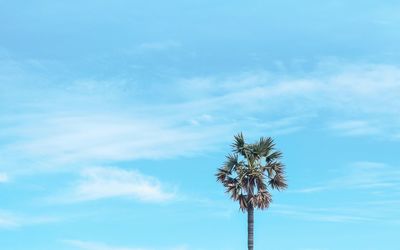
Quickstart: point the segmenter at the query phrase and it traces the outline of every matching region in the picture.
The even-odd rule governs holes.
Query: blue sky
[[[396,250],[400,225],[400,163],[398,156],[400,141],[400,64],[399,2],[395,1],[199,1],[118,1],[1,1],[0,24],[0,247],[9,250],[236,250],[246,248],[246,217],[228,197],[213,175],[230,151],[232,136],[242,130],[250,142],[262,136],[272,136],[284,154],[289,184],[288,191],[273,194],[274,201],[269,210],[255,213],[255,245],[257,249],[292,250]]]

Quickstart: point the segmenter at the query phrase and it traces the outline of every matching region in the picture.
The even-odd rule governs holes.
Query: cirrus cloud
[[[176,191],[168,186],[163,184],[157,179],[153,177],[145,175],[135,170],[128,170],[112,167],[93,167],[84,169],[80,173],[81,177],[79,181],[73,184],[66,194],[59,196],[55,201],[68,202],[77,202],[88,201],[118,197],[122,197],[129,198],[144,202],[165,202],[170,201],[176,198]]]

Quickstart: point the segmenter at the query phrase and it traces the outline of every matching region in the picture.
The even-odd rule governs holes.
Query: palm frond
[[[246,155],[246,146],[244,138],[242,133],[240,133],[234,136],[234,141],[232,145],[234,153],[238,153],[245,157]]]
[[[259,141],[256,144],[255,142],[255,147],[259,156],[260,157],[264,157],[268,156],[269,152],[273,150],[275,145],[273,142],[273,139],[270,137],[264,138],[266,137],[261,137]]]
[[[258,192],[258,193],[254,198],[254,206],[260,209],[264,209],[268,208],[271,202],[272,202],[272,198],[270,193],[269,192],[265,190],[262,190]]]
[[[284,168],[284,164],[280,162],[276,161],[272,161],[274,162],[269,162],[264,166],[261,167],[262,171],[267,173],[270,178],[272,178],[275,174],[279,174],[284,175],[285,173]]]
[[[236,201],[237,200],[239,199],[239,195],[242,194],[242,190],[240,185],[239,183],[235,183],[237,184],[233,185],[227,189],[227,192],[231,194],[231,198]]]
[[[275,176],[269,180],[269,185],[270,183],[271,188],[279,190],[282,190],[287,188],[287,185],[286,180],[284,176],[280,174],[275,174]]]
[[[270,151],[270,152],[266,157],[266,162],[268,162],[279,161],[282,156],[282,152],[281,152],[277,150],[273,150],[275,151]]]
[[[240,195],[239,195],[238,199],[240,207],[240,208],[243,212],[247,210],[248,206],[247,196],[242,194]]]
[[[229,172],[223,168],[218,168],[217,173],[214,175],[217,177],[217,181],[218,181],[223,183],[225,181],[229,174]]]
[[[221,183],[227,188],[228,188],[232,186],[237,184],[238,182],[237,178],[233,178],[229,176],[227,176],[225,180]]]
[[[283,164],[280,162],[272,162],[270,165],[272,170],[277,174],[279,174],[283,175],[285,172],[284,168],[284,164]]]
[[[226,156],[226,160],[222,166],[217,169],[216,177],[218,181],[222,183],[225,188],[226,193],[228,193],[233,200],[238,201],[240,208],[243,212],[247,211],[251,207],[262,209],[267,209],[272,201],[271,195],[268,191],[268,188],[282,190],[287,188],[287,182],[285,178],[284,164],[280,160],[282,156],[281,152],[275,149],[275,145],[271,137],[261,137],[256,143],[250,144],[246,144],[242,132],[234,136],[234,141],[232,145],[233,153]]]
[[[262,173],[258,173],[255,177],[255,179],[256,187],[258,191],[263,190],[264,190],[268,187],[267,186],[265,182],[264,175]]]
[[[238,159],[238,155],[236,154],[230,154],[226,156],[227,159],[224,164],[223,167],[228,173],[231,173],[239,164]]]

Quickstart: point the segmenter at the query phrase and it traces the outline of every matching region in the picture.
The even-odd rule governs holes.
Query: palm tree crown
[[[220,169],[216,172],[217,181],[221,182],[234,201],[238,201],[240,205],[240,209],[244,212],[254,208],[264,209],[268,208],[272,200],[271,195],[268,190],[269,186],[271,189],[282,190],[288,187],[285,178],[284,166],[280,161],[282,153],[275,149],[275,145],[272,138],[268,137],[266,138],[262,137],[255,143],[251,144],[245,143],[242,132],[234,137],[234,142],[232,145],[233,153],[228,155],[226,161]]]

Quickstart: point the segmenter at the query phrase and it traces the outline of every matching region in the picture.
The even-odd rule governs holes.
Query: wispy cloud
[[[16,219],[16,216],[9,213],[0,212],[0,228],[10,228],[19,226],[19,221],[17,217]]]
[[[355,162],[342,169],[342,173],[321,185],[317,185],[313,187],[309,187],[292,191],[294,192],[305,193],[309,193],[333,190],[348,189],[371,190],[378,191],[381,189],[389,188],[394,189],[400,189],[400,169],[382,163],[374,162]]]
[[[0,228],[6,229],[10,229],[39,224],[44,224],[57,222],[61,220],[60,218],[51,216],[43,216],[23,215],[8,211],[0,210]]]
[[[122,247],[112,246],[101,243],[84,241],[76,240],[64,240],[65,243],[76,248],[76,249],[89,250],[150,250],[147,248],[134,248]]]
[[[344,65],[332,64],[323,65],[306,75],[274,75],[265,71],[239,73],[228,76],[201,76],[173,79],[169,79],[169,84],[146,87],[140,86],[125,79],[98,80],[94,79],[76,80],[71,83],[50,84],[42,83],[40,89],[29,83],[19,83],[10,87],[0,86],[2,101],[20,111],[17,115],[6,113],[0,120],[0,137],[7,139],[0,147],[5,156],[0,161],[12,171],[27,171],[31,169],[56,169],[74,166],[80,168],[115,161],[177,157],[211,152],[226,144],[234,133],[243,130],[251,136],[260,134],[277,135],[296,133],[316,124],[338,134],[349,136],[378,136],[395,139],[399,133],[400,81],[400,68],[392,65]],[[29,68],[13,63],[5,73],[14,82],[25,82],[23,75]],[[23,162],[25,167],[18,167]]]
[[[171,120],[162,118],[136,117],[131,117],[123,115],[104,114],[99,116],[94,115],[66,116],[35,117],[20,118],[27,121],[10,128],[9,132],[21,138],[6,145],[0,145],[0,149],[8,155],[19,155],[19,157],[10,157],[9,161],[14,161],[14,165],[18,165],[18,159],[25,159],[27,163],[35,159],[40,159],[41,165],[37,166],[33,165],[27,166],[23,169],[10,169],[10,171],[30,171],[30,169],[44,168],[53,169],[67,167],[71,168],[71,165],[85,166],[108,161],[129,160],[155,158],[167,158],[193,154],[211,150],[213,145],[221,139],[218,135],[223,131],[222,127],[217,126],[209,128],[205,134],[202,127],[196,127],[188,121],[177,125]],[[10,165],[13,163],[7,162],[3,165]],[[3,161],[8,160],[4,157]]]
[[[300,211],[297,209],[287,209],[285,210],[273,211],[273,213],[282,215],[298,219],[314,221],[325,222],[343,223],[344,222],[362,222],[373,221],[373,219],[366,217],[358,216],[354,214],[345,214],[337,213],[330,211],[320,211],[306,210]]]
[[[8,174],[0,172],[0,183],[5,183],[9,181],[9,177]]]
[[[350,121],[345,121],[335,122],[329,125],[329,128],[338,133],[342,135],[349,136],[365,136],[378,135],[384,132],[380,130],[380,129],[371,122],[359,120],[348,120]]]
[[[387,204],[373,204],[366,202],[357,202],[349,203],[345,203],[327,207],[312,205],[314,206],[307,206],[275,204],[272,205],[270,211],[275,214],[296,219],[332,223],[383,223],[398,223],[399,207],[388,207]],[[368,207],[368,209],[364,208]]]
[[[290,193],[307,201],[316,199],[319,201],[317,205],[309,205],[303,202],[303,206],[293,205],[273,205],[272,210],[274,213],[299,219],[326,222],[341,222],[364,223],[370,222],[377,223],[399,223],[398,219],[400,208],[400,204],[398,201],[400,197],[400,169],[383,163],[363,161],[365,162],[354,162],[345,167],[338,169],[330,179],[322,181],[320,185],[316,185],[296,190],[292,190]],[[350,201],[347,197],[352,197]]]
[[[127,247],[113,246],[106,244],[98,242],[94,242],[77,240],[63,240],[63,242],[78,249],[87,250],[188,250],[189,248],[185,246],[169,247],[151,248],[145,247],[147,248]]]
[[[188,97],[197,100],[192,103],[193,107],[200,109],[206,107],[210,107],[223,113],[227,107],[234,108],[228,113],[246,113],[258,117],[263,114],[279,114],[287,116],[300,115],[313,115],[315,119],[310,119],[309,121],[326,123],[326,119],[334,117],[338,120],[327,127],[344,135],[385,136],[390,139],[390,135],[398,134],[400,98],[400,68],[392,65],[368,65],[364,64],[339,66],[334,63],[328,63],[306,76],[280,76],[274,77],[266,72],[256,72],[236,75],[229,78],[195,78],[184,81],[183,88]],[[325,117],[323,113],[329,113],[329,117]]]
[[[75,202],[95,200],[116,197],[124,197],[134,199],[145,202],[165,202],[176,198],[176,194],[174,190],[166,185],[164,185],[158,180],[156,178],[144,175],[137,171],[133,170],[126,170],[118,168],[104,167],[95,167],[82,170],[80,180],[72,186],[72,190],[67,191],[67,193],[56,198],[56,201],[67,202]]]
[[[400,169],[383,163],[373,162],[357,162],[350,165],[348,169],[346,174],[336,179],[332,180],[331,185],[338,187],[342,186],[346,188],[376,189],[381,188],[396,187],[400,187]]]

